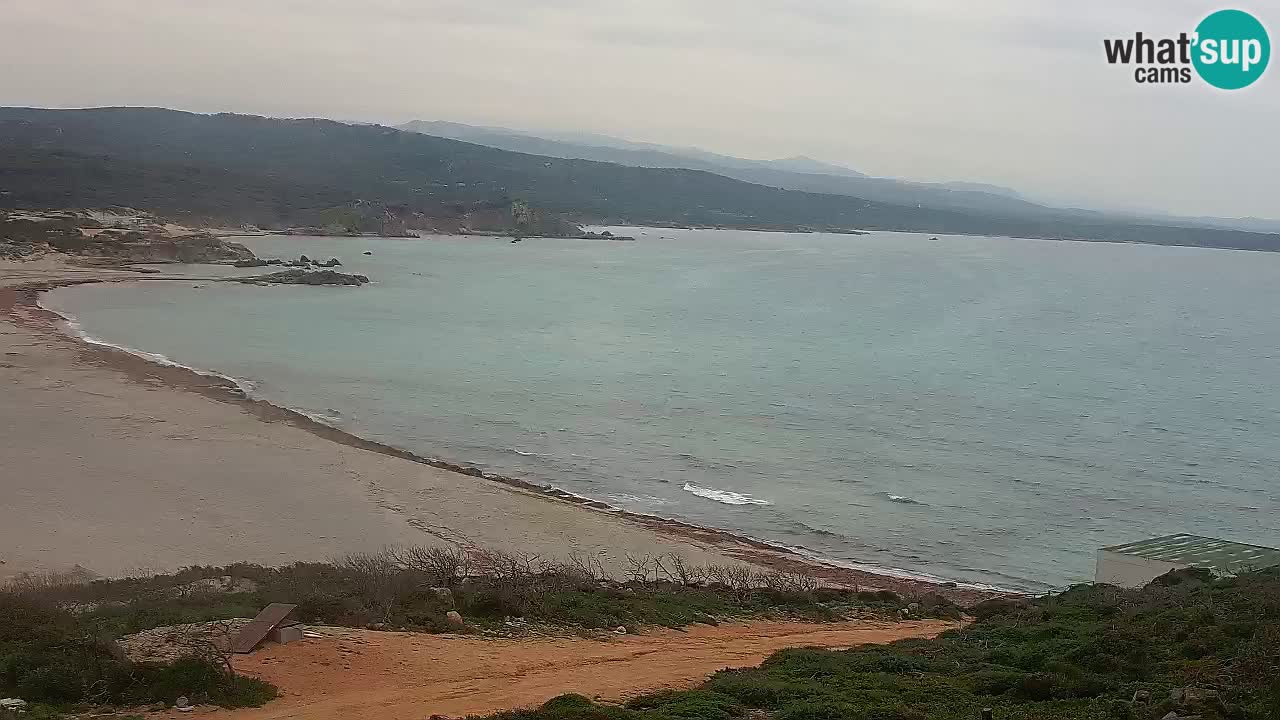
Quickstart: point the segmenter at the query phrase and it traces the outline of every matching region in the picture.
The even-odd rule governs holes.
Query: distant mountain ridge
[[[417,120],[399,125],[398,129],[479,144],[519,152],[540,151],[535,153],[568,159],[580,159],[621,164],[638,167],[663,167],[687,169],[769,169],[793,172],[821,173],[852,177],[867,177],[861,173],[846,167],[825,163],[802,156],[773,160],[752,160],[724,155],[690,147],[676,147],[626,140],[609,136],[589,133],[537,133],[498,127],[475,126],[446,121],[426,121]]]
[[[746,182],[797,191],[843,195],[894,204],[956,210],[1035,216],[1047,212],[1089,221],[1168,224],[1269,233],[1280,232],[1280,220],[1260,218],[1183,217],[1165,213],[1112,209],[1100,210],[1054,205],[1030,199],[1017,190],[987,183],[963,181],[921,182],[870,176],[855,170],[803,156],[774,160],[755,160],[733,157],[690,147],[677,147],[629,140],[595,133],[539,132],[439,121],[416,120],[397,126],[403,130],[458,140],[511,151],[569,159],[584,159],[636,167],[695,169],[707,171]]]
[[[1094,213],[1059,211],[1028,204],[1029,210],[1003,212],[884,202],[851,195],[786,190],[770,184],[750,183],[702,170],[639,167],[518,152],[375,125],[356,125],[321,119],[281,119],[232,114],[207,115],[156,108],[106,108],[71,110],[0,108],[0,208],[132,207],[153,212],[275,227],[291,224],[325,226],[325,218],[352,208],[384,208],[398,216],[457,217],[478,208],[528,207],[572,221],[617,224],[700,226],[799,231],[883,230],[925,233],[1116,241],[1280,251],[1280,235],[1196,227],[1183,224],[1124,221]],[[868,179],[759,170],[763,173],[857,183]]]
[[[775,160],[755,160],[733,157],[694,148],[675,147],[632,141],[591,133],[532,132],[507,128],[474,126],[453,122],[416,120],[397,126],[403,130],[469,142],[505,150],[570,159],[582,159],[638,167],[695,169],[711,172],[747,182],[792,190],[842,195],[902,205],[922,205],[941,208],[1007,212],[1040,211],[1044,206],[1033,203],[1014,190],[993,185],[967,182],[923,183],[872,177],[852,169],[802,156]]]

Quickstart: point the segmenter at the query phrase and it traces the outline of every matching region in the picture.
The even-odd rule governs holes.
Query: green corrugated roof
[[[1172,535],[1104,548],[1105,551],[1172,563],[1207,568],[1219,573],[1231,573],[1280,565],[1280,550],[1271,548],[1184,534]]]

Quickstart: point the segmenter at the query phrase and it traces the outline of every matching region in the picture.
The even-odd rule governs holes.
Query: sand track
[[[837,648],[914,637],[931,637],[956,625],[940,621],[896,623],[860,621],[821,625],[793,622],[754,622],[691,627],[686,631],[652,630],[643,635],[618,636],[605,641],[576,638],[481,639],[468,637],[352,631],[282,646],[272,646],[236,660],[239,671],[271,681],[282,689],[282,697],[261,709],[214,713],[222,720],[346,720],[353,717],[376,717],[380,720],[421,720],[435,714],[457,717],[537,705],[560,694],[574,692],[612,702],[660,688],[693,686],[721,668],[754,666],[777,649],[808,646]]]

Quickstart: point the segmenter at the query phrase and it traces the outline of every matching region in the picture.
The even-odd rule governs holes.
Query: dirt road
[[[660,688],[692,686],[721,668],[753,666],[778,649],[805,646],[842,647],[914,637],[931,637],[955,625],[939,621],[884,623],[861,621],[819,625],[790,622],[760,622],[691,627],[687,632],[654,629],[643,635],[617,636],[607,641],[574,638],[541,638],[510,640],[354,631],[264,649],[236,660],[239,671],[268,680],[282,689],[282,697],[260,709],[216,713],[218,720],[348,720],[353,717],[375,717],[381,720],[420,720],[434,714],[456,717],[537,705],[562,693],[573,692],[612,701]]]

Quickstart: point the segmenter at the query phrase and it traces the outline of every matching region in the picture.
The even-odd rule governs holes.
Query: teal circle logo
[[[1270,51],[1269,37],[1263,24],[1248,12],[1231,9],[1213,12],[1197,25],[1193,64],[1201,78],[1212,86],[1226,90],[1241,89],[1254,83],[1264,72],[1269,61]]]

